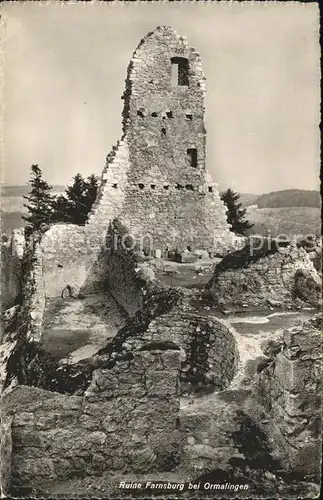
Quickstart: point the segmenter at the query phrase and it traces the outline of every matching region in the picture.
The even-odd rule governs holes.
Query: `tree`
[[[54,216],[55,222],[67,222],[79,225],[84,225],[97,195],[99,183],[98,177],[93,174],[85,180],[80,173],[79,173],[74,176],[72,185],[66,188],[65,195],[61,195],[57,197],[54,206],[55,212]]]
[[[242,209],[242,204],[238,202],[240,195],[229,188],[225,192],[221,194],[221,198],[225,204],[227,208],[227,222],[232,225],[231,230],[237,234],[246,235],[247,231],[254,226],[249,221],[245,219],[246,213],[246,209]]]
[[[52,188],[42,177],[42,172],[38,165],[32,165],[31,170],[31,178],[29,182],[32,188],[28,196],[23,197],[28,200],[28,204],[24,205],[28,209],[29,215],[22,217],[31,224],[34,229],[39,229],[42,223],[55,223],[62,222],[80,225],[84,225],[97,195],[99,184],[99,180],[97,176],[93,174],[84,179],[80,173],[76,174],[73,179],[73,184],[67,187],[64,195],[54,196],[51,194]]]
[[[51,193],[52,187],[43,179],[41,170],[37,164],[31,165],[31,177],[28,183],[31,187],[31,190],[28,196],[23,196],[23,198],[27,200],[27,203],[23,205],[28,209],[29,215],[25,216],[21,217],[32,225],[33,229],[38,229],[42,223],[50,223],[53,219],[53,209],[54,197]]]

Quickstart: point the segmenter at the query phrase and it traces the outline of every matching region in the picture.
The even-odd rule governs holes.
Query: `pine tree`
[[[56,222],[66,222],[80,225],[84,225],[97,195],[99,182],[98,177],[93,174],[85,180],[79,172],[73,179],[73,184],[65,189],[65,195],[60,195],[56,200],[54,205],[55,211],[54,218]]]
[[[52,187],[43,179],[41,170],[37,164],[31,165],[31,177],[28,183],[31,187],[31,190],[28,196],[22,196],[29,202],[23,205],[28,209],[29,214],[26,216],[22,216],[24,220],[30,223],[34,229],[38,229],[43,223],[47,224],[53,221],[53,206],[54,198],[51,193]]]
[[[225,204],[227,208],[227,220],[230,225],[231,223],[231,229],[234,233],[242,235],[246,235],[247,231],[254,226],[249,221],[245,219],[246,213],[246,209],[242,209],[242,204],[238,202],[240,195],[229,188],[225,192],[221,194],[221,198]]]
[[[86,202],[86,183],[81,174],[77,173],[74,177],[72,186],[67,187],[66,192],[66,196],[70,207],[69,210],[73,223],[79,225],[83,225],[85,222],[87,217],[88,209]]]
[[[90,211],[96,199],[98,193],[99,185],[99,177],[93,174],[87,178],[86,185],[86,199],[85,201],[88,207],[88,211]]]
[[[68,199],[63,195],[58,195],[60,196],[57,196],[53,204],[54,209],[53,218],[53,222],[58,223],[56,222],[73,223],[73,218],[71,212],[71,205]]]

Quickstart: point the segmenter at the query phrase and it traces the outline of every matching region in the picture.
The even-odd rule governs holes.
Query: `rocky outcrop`
[[[293,471],[297,470],[305,475],[317,475],[320,470],[321,442],[321,383],[322,341],[321,337],[322,325],[322,319],[318,317],[299,326],[294,327],[285,331],[279,352],[273,353],[268,365],[259,375],[258,388],[258,396],[264,405],[270,417],[270,431],[277,448],[277,453],[281,455],[285,463],[285,467]]]
[[[228,255],[216,266],[213,277],[208,286],[209,294],[215,303],[225,308],[276,306],[292,308],[306,304],[315,307],[321,307],[321,279],[309,257],[308,253],[302,248],[296,245],[284,244],[268,239],[263,239],[255,245],[255,240],[250,239],[244,248]]]

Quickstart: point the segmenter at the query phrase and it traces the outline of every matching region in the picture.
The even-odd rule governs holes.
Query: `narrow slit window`
[[[187,154],[189,165],[194,168],[198,167],[197,166],[197,149],[195,148],[190,148],[188,149],[187,150]]]
[[[188,74],[189,70],[189,64],[187,59],[186,58],[178,57],[173,57],[172,59],[171,57],[172,69],[172,76],[171,81],[173,86],[188,86],[189,84]]]
[[[162,128],[161,131],[163,135],[166,135],[166,128]]]

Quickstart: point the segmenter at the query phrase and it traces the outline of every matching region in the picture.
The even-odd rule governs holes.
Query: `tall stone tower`
[[[170,27],[162,26],[147,35],[139,44],[129,64],[124,95],[123,126],[123,137],[108,156],[106,167],[103,172],[100,192],[89,218],[88,224],[102,225],[102,231],[115,216],[126,226],[136,241],[145,239],[153,248],[183,249],[189,245],[193,248],[215,249],[218,245],[232,236],[227,224],[225,207],[220,199],[217,185],[213,183],[206,170],[205,160],[206,134],[204,119],[205,78],[203,74],[201,58],[193,48],[188,46],[186,39],[180,36]]]

